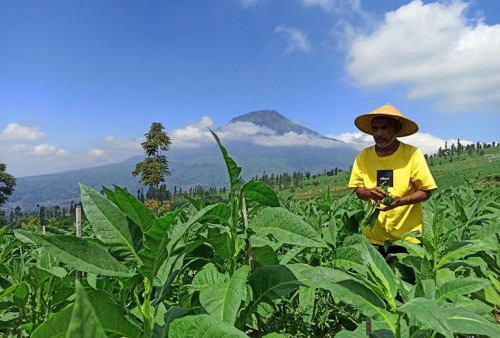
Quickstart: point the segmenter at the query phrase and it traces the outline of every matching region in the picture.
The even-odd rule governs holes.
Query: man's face
[[[385,117],[374,117],[371,122],[372,134],[375,142],[379,147],[384,148],[391,144],[395,140],[397,131],[397,122],[393,119]]]

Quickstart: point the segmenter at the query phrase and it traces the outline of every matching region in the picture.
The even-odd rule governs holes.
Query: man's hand
[[[387,211],[395,208],[400,206],[414,204],[422,202],[430,198],[432,193],[432,190],[419,190],[408,196],[402,198],[398,196],[391,196],[394,198],[394,202],[390,204],[386,203],[382,200],[379,202],[384,205],[384,207],[380,206],[377,208],[381,211]]]
[[[394,200],[391,204],[385,202],[383,199],[381,200],[380,201],[379,207],[377,207],[378,210],[386,212],[385,211],[391,210],[399,206],[404,205],[405,205],[405,201],[401,198],[398,196],[393,196],[395,195],[392,196]]]
[[[374,201],[379,201],[384,199],[388,194],[388,193],[384,191],[380,188],[379,187],[371,188],[358,187],[355,191],[359,199],[366,200],[371,199]]]

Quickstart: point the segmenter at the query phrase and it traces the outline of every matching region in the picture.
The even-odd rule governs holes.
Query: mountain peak
[[[274,110],[260,110],[258,111],[250,112],[246,114],[233,118],[230,123],[239,122],[251,122],[258,125],[266,125],[274,123],[293,123],[293,122],[281,114]]]
[[[324,136],[291,120],[274,110],[261,110],[252,112],[233,118],[230,123],[231,124],[239,122],[249,122],[261,127],[265,127],[274,131],[279,135],[283,135],[287,133],[292,132],[299,134],[305,134],[316,137],[325,138]]]

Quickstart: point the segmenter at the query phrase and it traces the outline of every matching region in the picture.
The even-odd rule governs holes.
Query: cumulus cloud
[[[31,149],[30,153],[34,155],[46,157],[51,156],[64,156],[68,154],[69,153],[65,150],[56,148],[56,147],[46,143],[35,146]]]
[[[382,86],[396,84],[404,84],[409,86],[409,98],[430,98],[437,99],[436,108],[445,111],[456,111],[482,108],[499,112],[500,98],[500,25],[487,25],[482,19],[468,20],[465,14],[468,4],[463,1],[436,2],[424,4],[421,0],[415,0],[395,11],[386,13],[384,21],[369,35],[356,34],[349,45],[347,70],[359,86]]]
[[[269,128],[263,126],[259,126],[250,122],[246,122],[238,121],[224,126],[219,129],[218,133],[220,133],[221,138],[225,139],[236,140],[242,138],[247,138],[253,136],[259,135],[264,136],[270,136],[275,134],[275,132]]]
[[[283,25],[275,27],[275,32],[278,33],[283,34],[288,44],[285,53],[290,54],[296,50],[301,51],[308,52],[311,48],[311,44],[306,33],[299,30],[299,29],[291,27],[287,27]]]
[[[89,150],[87,154],[91,157],[100,157],[104,156],[105,152],[105,151],[101,149],[97,149],[96,148]]]
[[[424,154],[430,155],[436,153],[440,147],[444,149],[446,141],[449,148],[453,143],[457,145],[458,139],[451,139],[445,140],[428,133],[417,133],[409,136],[398,138],[402,142],[418,147]],[[355,147],[356,149],[361,150],[367,147],[374,145],[373,136],[360,132],[355,132],[353,133],[344,133],[340,135],[328,135],[331,137],[335,138]],[[467,140],[460,140],[461,145],[466,145],[474,143],[474,142]]]
[[[269,135],[265,137],[259,137],[254,139],[253,143],[260,145],[269,146],[311,146],[325,148],[330,148],[339,146],[341,143],[337,141],[332,140],[309,135],[302,134],[298,134],[294,132],[289,132],[282,135]]]
[[[360,150],[366,147],[373,145],[373,138],[372,136],[359,131],[360,132],[349,133],[345,133],[338,135],[326,135],[329,137],[334,138],[350,145],[359,150]]]
[[[250,122],[244,122],[238,121],[224,126],[217,129],[216,133],[222,142],[235,141],[243,141],[252,143],[258,145],[273,147],[274,146],[301,146],[305,145],[323,147],[337,147],[343,143],[330,139],[317,137],[312,135],[305,135],[292,132],[281,135],[266,127],[260,126]],[[211,119],[207,117],[203,117],[201,121],[193,123],[182,129],[177,129],[172,132],[172,146],[182,148],[191,148],[213,143],[214,139],[206,127],[211,127],[213,123]]]
[[[130,150],[138,150],[142,149],[141,146],[141,142],[143,142],[139,139],[119,139],[111,135],[109,135],[104,138],[104,142],[107,144],[118,148]]]
[[[213,122],[208,116],[203,116],[201,120],[190,124],[185,128],[173,130],[171,134],[172,145],[175,147],[188,148],[197,147],[201,145],[205,144],[210,141],[211,138],[213,138],[207,128],[213,127]]]
[[[32,141],[37,140],[43,137],[44,133],[40,129],[36,127],[30,127],[22,126],[17,123],[10,123],[0,134],[0,139],[2,140],[15,141],[19,140],[28,141]]]
[[[15,144],[11,146],[9,150],[10,150],[10,153],[18,154],[21,153],[29,152],[29,146],[24,144]]]

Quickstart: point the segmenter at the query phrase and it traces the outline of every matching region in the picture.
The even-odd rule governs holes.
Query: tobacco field
[[[240,182],[240,169],[214,134],[228,169],[231,193],[229,202],[207,205],[200,200],[190,199],[190,204],[170,212],[153,213],[131,194],[118,186],[105,190],[105,196],[81,184],[81,200],[86,219],[83,223],[83,237],[76,237],[74,225],[48,227],[44,235],[40,226],[0,229],[0,337],[367,337],[367,332],[374,337],[500,337],[499,315],[500,297],[500,188],[465,185],[436,192],[424,207],[425,237],[418,237],[423,245],[400,241],[409,253],[396,254],[389,264],[360,233],[366,206],[354,196],[332,197],[327,190],[321,198],[307,201],[283,200],[266,184],[256,181]]]

